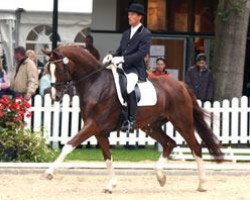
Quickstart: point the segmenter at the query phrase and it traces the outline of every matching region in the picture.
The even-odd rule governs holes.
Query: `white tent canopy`
[[[13,69],[13,36],[15,28],[15,21],[16,19],[14,14],[10,13],[0,13],[0,37],[1,47],[2,49],[1,53],[5,52],[6,61],[8,68],[11,72]]]
[[[19,20],[16,14],[14,11],[0,11],[0,51],[2,47],[2,49],[5,54],[7,64],[8,72],[13,72],[14,67],[13,64],[13,49],[16,45],[21,46],[35,51],[40,61],[44,62],[44,55],[40,53],[44,45],[51,47],[51,42],[50,37],[52,33],[52,12],[48,12],[28,11],[23,12]],[[91,21],[91,14],[87,13],[59,13],[58,26],[58,32],[60,39],[60,43],[65,44],[70,44],[75,42],[80,43],[84,43],[84,37],[89,33]]]

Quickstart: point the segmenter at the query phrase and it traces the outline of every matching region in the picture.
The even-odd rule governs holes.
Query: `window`
[[[218,4],[218,0],[141,0],[136,2],[138,2],[145,6],[147,13],[143,22],[151,31],[158,32],[181,32],[179,33],[188,32],[201,32],[210,33],[214,32],[214,27],[215,13]],[[128,28],[127,11],[130,3],[135,2],[131,0],[117,1],[117,30],[122,32]]]
[[[166,0],[149,0],[148,2],[147,19],[148,19],[147,23],[147,27],[151,30],[156,31],[165,30],[167,29],[166,26],[167,25],[166,20]]]
[[[218,3],[218,1],[216,0],[196,0],[195,3],[195,18],[194,31],[197,32],[203,32],[207,33],[214,32],[214,25],[215,17],[216,13],[215,13]]]
[[[51,39],[52,41],[52,27],[47,25],[39,25],[30,31],[26,39],[26,48],[27,50],[30,49],[35,51],[37,55],[37,57],[40,61],[45,62],[45,57],[41,50],[41,49],[45,49],[47,48],[51,49],[52,44]],[[60,37],[58,34],[58,41],[60,41]]]
[[[191,20],[189,20],[189,12],[191,5],[189,0],[169,0],[168,3],[168,26],[169,31],[174,32],[188,32],[190,28]]]

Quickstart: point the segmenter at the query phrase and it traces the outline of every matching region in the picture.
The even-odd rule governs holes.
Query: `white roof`
[[[27,11],[52,11],[53,9],[53,0],[39,0],[41,1],[33,0],[9,0],[5,1],[1,1],[1,5],[0,10],[15,10],[19,8],[23,8]],[[93,0],[58,0],[59,13],[60,12],[68,12],[87,13],[92,13]]]

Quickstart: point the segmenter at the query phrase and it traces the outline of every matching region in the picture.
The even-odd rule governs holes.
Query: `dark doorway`
[[[250,27],[249,25],[248,32],[248,36],[246,48],[245,63],[244,77],[243,88],[243,95],[245,95],[249,97],[250,97]]]

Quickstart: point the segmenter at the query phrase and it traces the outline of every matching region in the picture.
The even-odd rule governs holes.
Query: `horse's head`
[[[75,64],[58,49],[51,52],[52,51],[43,51],[44,53],[50,57],[49,60],[49,70],[51,77],[51,95],[52,99],[56,101],[60,101],[65,93],[73,83],[72,82],[72,72]]]
[[[90,79],[94,77],[93,75],[105,68],[87,51],[81,47],[77,46],[62,46],[51,52],[43,50],[44,53],[50,57],[49,61],[51,78],[52,83],[51,84],[51,93],[52,99],[57,101],[61,99],[65,92],[73,85],[73,80],[76,84]]]

